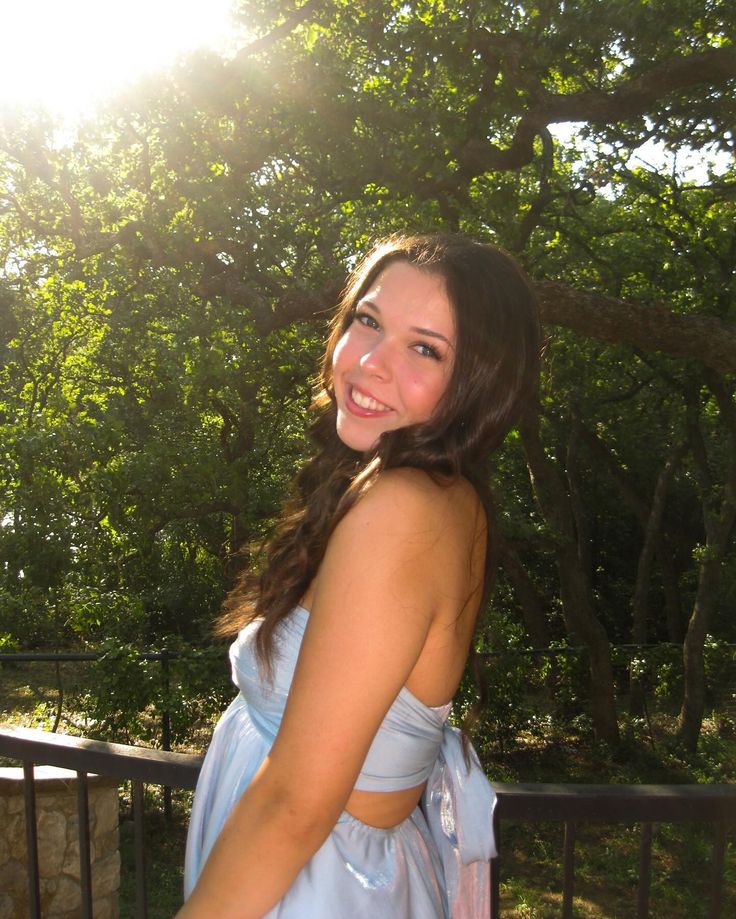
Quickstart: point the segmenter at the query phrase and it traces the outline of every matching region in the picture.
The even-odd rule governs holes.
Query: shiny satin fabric
[[[427,707],[404,687],[390,708],[371,746],[355,788],[386,792],[428,783],[419,806],[400,825],[387,829],[368,826],[344,811],[325,843],[302,869],[281,901],[267,915],[267,919],[416,919],[474,919],[490,914],[489,860],[495,853],[491,822],[495,796],[469,744],[469,768],[464,758],[460,731],[446,723],[451,706]],[[252,644],[257,624],[246,626],[230,649],[233,678],[240,692],[218,723],[200,775],[191,816],[185,864],[185,897],[190,893],[227,816],[265,758],[277,734],[309,613],[298,606],[277,633],[273,684],[261,680]]]

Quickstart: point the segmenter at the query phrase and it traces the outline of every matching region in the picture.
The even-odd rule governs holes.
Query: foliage
[[[111,103],[64,144],[44,114],[4,117],[0,129],[0,634],[19,647],[100,647],[110,650],[90,686],[89,715],[107,729],[138,731],[133,713],[161,701],[157,681],[134,661],[133,650],[209,645],[209,626],[251,543],[265,535],[305,448],[304,423],[327,315],[349,266],[374,236],[398,230],[458,229],[515,251],[540,287],[549,335],[540,404],[542,449],[574,521],[575,557],[591,618],[615,644],[632,641],[635,584],[655,488],[673,445],[689,444],[668,488],[655,561],[646,589],[645,628],[652,643],[682,641],[715,559],[714,593],[696,640],[734,641],[732,532],[721,540],[714,522],[731,514],[734,487],[733,340],[735,265],[734,168],[715,155],[732,150],[734,5],[677,0],[530,4],[457,1],[309,4],[240,0],[239,15],[250,36],[232,61],[201,52]],[[534,604],[554,647],[585,641],[570,625],[563,558],[567,539],[528,474],[528,445],[514,435],[497,458],[498,533],[524,562],[530,593],[508,574],[479,637],[479,647],[524,646]],[[488,670],[494,702],[486,729],[505,743],[530,720],[522,673],[512,658]],[[574,657],[556,656],[558,671],[541,668],[564,714],[584,718],[589,684]],[[713,162],[701,177],[645,165],[645,141],[684,158],[692,151]],[[682,686],[665,663],[655,689],[668,695]],[[660,335],[650,348],[630,345],[637,326]],[[719,332],[705,350],[695,332],[708,320]],[[198,693],[207,675],[190,673],[182,683]],[[191,713],[183,701],[174,719],[177,734]],[[580,133],[566,137],[553,128],[579,122]],[[711,662],[711,685],[722,678]]]

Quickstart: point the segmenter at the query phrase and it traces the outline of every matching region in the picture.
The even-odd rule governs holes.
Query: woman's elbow
[[[245,794],[260,810],[263,819],[276,822],[291,838],[315,845],[317,849],[333,829],[346,803],[348,795],[341,796],[336,789],[315,781],[305,780],[303,769],[295,773],[291,766],[285,767],[280,763],[267,760]]]
[[[295,795],[283,804],[288,821],[294,827],[294,832],[304,838],[313,840],[318,839],[320,846],[327,837],[334,827],[343,809],[333,803],[306,795]]]
[[[264,796],[262,803],[263,819],[279,826],[286,836],[296,844],[315,850],[322,844],[334,827],[341,812],[341,807],[318,796],[301,793],[297,790],[291,790]]]

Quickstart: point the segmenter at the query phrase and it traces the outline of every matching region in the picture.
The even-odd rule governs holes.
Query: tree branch
[[[680,357],[696,358],[709,367],[721,373],[736,372],[736,324],[711,315],[677,314],[658,304],[644,304],[621,300],[607,295],[576,290],[562,283],[553,281],[542,281],[535,284],[540,300],[542,322],[546,324],[563,326],[596,339],[613,343],[626,343],[646,351],[661,351]]]
[[[619,82],[610,92],[586,91],[562,95],[545,92],[538,88],[534,90],[535,101],[521,116],[511,143],[505,148],[479,137],[469,140],[458,153],[459,173],[466,181],[491,170],[515,170],[532,162],[534,155],[534,141],[542,129],[551,124],[566,122],[584,122],[597,125],[609,125],[650,113],[655,105],[661,105],[663,98],[670,94],[704,84],[719,85],[736,78],[736,51],[729,47],[721,47],[673,58],[656,65],[639,75]]]
[[[242,61],[269,48],[282,38],[289,34],[307,19],[314,12],[327,5],[323,0],[308,0],[282,23],[274,28],[267,34],[251,42],[239,50],[235,58],[235,64]]]

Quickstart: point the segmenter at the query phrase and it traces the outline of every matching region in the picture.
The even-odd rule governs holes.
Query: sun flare
[[[200,47],[228,49],[235,29],[230,17],[231,0],[127,0],[124,4],[106,0],[12,0],[3,6],[0,19],[4,36],[3,53],[0,57],[0,107],[24,108],[40,106],[63,118],[75,118],[88,113],[103,99],[145,74],[154,72],[173,62],[179,54]]]

